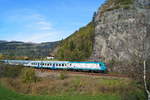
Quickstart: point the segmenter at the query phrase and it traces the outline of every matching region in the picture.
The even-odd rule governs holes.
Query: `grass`
[[[22,82],[22,77],[19,77],[23,74],[21,73],[18,75],[14,74],[10,74],[16,77],[12,77],[9,75],[4,76],[0,78],[0,100],[51,100],[143,100],[145,99],[145,95],[143,89],[143,87],[135,81],[128,78],[121,78],[103,77],[85,76],[81,75],[79,76],[73,75],[73,76],[66,72],[62,73],[51,73],[47,76],[49,77],[39,78],[39,81],[31,81],[26,83]],[[18,71],[11,71],[14,72],[18,73]],[[19,73],[22,70],[20,69]],[[3,71],[7,71],[7,69]],[[33,80],[35,79],[29,78]]]
[[[0,86],[0,100],[120,100],[120,97],[115,95],[108,95],[104,94],[97,96],[35,96],[20,94],[8,89],[1,85]]]
[[[124,98],[126,95],[130,96],[134,93],[135,93],[132,98],[142,98],[140,99],[138,100],[143,100],[144,94],[143,96],[143,91],[139,88],[137,86],[132,80],[126,79],[108,78],[102,78],[94,77],[96,78],[91,77],[75,76],[69,76],[63,80],[59,78],[59,75],[58,78],[48,79],[40,79],[42,80],[35,83],[22,83],[19,79],[15,79],[3,78],[1,83],[3,84],[12,90],[16,91],[19,93],[29,94],[36,95],[48,95],[54,97],[64,97],[64,96],[68,98],[71,96],[72,97],[76,96],[79,97],[85,97],[89,96],[93,97],[97,96],[98,98],[103,97],[107,97],[108,95],[108,98],[112,96],[112,98],[118,98],[123,96]],[[127,98],[127,100],[133,100],[128,98]],[[75,99],[70,99],[73,100],[77,100]],[[106,100],[105,99],[102,99],[102,100]],[[109,100],[110,99],[106,99],[107,100]],[[120,99],[115,99],[118,100]],[[97,100],[96,98],[95,100]],[[140,95],[137,95],[138,94]]]

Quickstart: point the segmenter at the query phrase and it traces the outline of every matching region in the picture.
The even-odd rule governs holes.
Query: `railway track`
[[[110,77],[123,78],[130,78],[126,75],[121,74],[117,74],[103,73],[89,72],[82,71],[78,71],[66,70],[58,70],[44,69],[35,69],[36,71],[47,72],[57,72],[55,73],[60,72],[66,72],[68,74],[75,74],[86,75],[90,76],[88,75],[93,76],[101,76],[102,78],[102,76],[106,77]]]

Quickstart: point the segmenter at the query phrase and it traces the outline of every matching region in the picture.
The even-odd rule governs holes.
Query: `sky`
[[[100,5],[106,0],[0,0],[0,40],[14,41],[33,42],[39,43],[42,42],[49,42],[56,41],[64,39],[70,35],[81,27],[82,27],[89,23],[92,19],[93,13],[99,9]]]

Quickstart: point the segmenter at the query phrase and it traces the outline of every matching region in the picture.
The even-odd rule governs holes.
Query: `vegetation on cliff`
[[[78,60],[82,60],[86,59],[91,55],[93,48],[94,31],[94,23],[92,22],[90,23],[86,26],[81,28],[69,37],[61,42],[56,53],[55,54],[56,57],[61,60],[72,60],[70,61],[74,60],[76,61]]]
[[[101,16],[104,12],[109,11],[116,9],[123,8],[127,9],[131,7],[129,6],[134,3],[132,2],[135,0],[106,0],[102,7],[101,8]]]

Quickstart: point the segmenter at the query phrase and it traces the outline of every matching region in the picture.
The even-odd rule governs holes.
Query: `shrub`
[[[121,95],[121,100],[146,100],[146,98],[144,92],[145,91],[139,90],[141,91],[137,91],[127,92],[129,93],[125,92],[122,92]]]
[[[59,79],[64,80],[66,77],[67,79],[67,75],[66,72],[61,72],[59,75]]]
[[[0,67],[0,77],[10,77],[14,78],[19,76],[23,67],[24,66],[15,66],[3,64],[1,64]]]
[[[35,74],[35,70],[31,68],[24,68],[23,70],[22,68],[21,78],[24,83],[26,83],[37,82],[38,80],[38,79]]]
[[[102,16],[104,12],[108,11],[112,11],[112,10],[121,8],[128,9],[129,9],[131,4],[133,4],[134,0],[106,0],[102,7],[101,8],[101,16]]]

